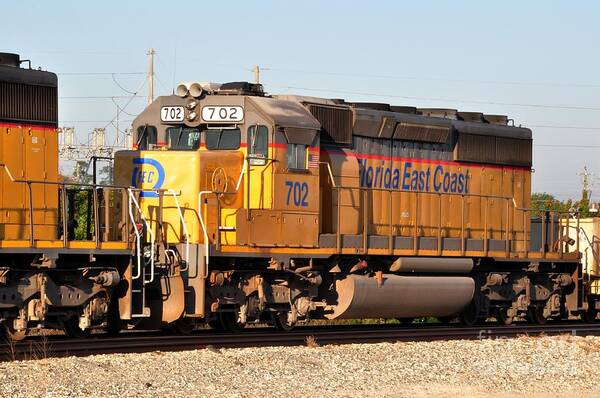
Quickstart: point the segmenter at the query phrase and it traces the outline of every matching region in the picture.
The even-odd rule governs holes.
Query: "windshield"
[[[167,140],[168,148],[172,150],[198,150],[200,143],[200,132],[197,128],[179,127],[172,127],[167,129]]]
[[[228,129],[210,129],[205,131],[205,144],[207,149],[212,150],[234,150],[239,149],[240,145],[241,137],[240,129],[236,128],[232,129],[230,128]]]

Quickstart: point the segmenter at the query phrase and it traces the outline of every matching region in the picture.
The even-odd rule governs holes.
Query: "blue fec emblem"
[[[133,158],[132,162],[135,166],[132,173],[132,186],[139,188],[144,188],[148,189],[150,185],[152,189],[161,189],[165,176],[164,168],[157,160],[148,158]],[[154,192],[141,192],[139,197],[158,197],[158,193]],[[150,167],[144,167],[141,165],[147,165]]]

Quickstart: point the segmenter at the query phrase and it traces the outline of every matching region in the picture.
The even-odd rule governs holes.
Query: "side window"
[[[144,125],[137,128],[137,149],[142,150],[149,150],[151,145],[156,145],[157,141],[157,130],[155,126]]]
[[[248,147],[248,156],[250,160],[250,164],[257,165],[262,165],[266,164],[266,160],[268,157],[268,130],[266,126],[255,126],[257,125],[248,127],[247,143]]]
[[[287,149],[287,165],[288,169],[293,170],[307,170],[306,157],[307,146],[302,144],[288,144]]]

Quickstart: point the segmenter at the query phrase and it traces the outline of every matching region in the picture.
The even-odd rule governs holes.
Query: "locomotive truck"
[[[2,258],[4,262],[0,291],[3,325],[14,339],[35,327],[62,328],[70,335],[81,335],[96,327],[115,333],[123,328],[172,328],[185,333],[204,323],[221,330],[238,331],[251,322],[267,323],[286,331],[309,319],[396,318],[409,325],[415,317],[436,317],[447,323],[457,318],[467,326],[492,317],[504,325],[520,317],[536,323],[569,318],[595,319],[600,303],[592,282],[598,278],[582,270],[579,251],[580,230],[578,214],[531,210],[532,130],[516,126],[506,116],[289,95],[267,95],[259,83],[181,83],[174,94],[157,98],[133,121],[133,148],[114,154],[114,185],[77,184],[58,179],[56,135],[56,78],[52,74],[20,68],[14,61],[12,66],[0,66],[3,103],[23,103],[22,107],[0,106],[4,149],[11,138],[15,142],[2,152]],[[14,83],[37,88],[35,81],[12,82],[8,71],[32,78],[40,72],[50,80],[48,103],[40,95],[3,89]],[[88,197],[87,237],[74,238],[72,221],[82,193]],[[44,171],[30,170],[29,156],[40,156]],[[53,108],[49,118],[34,112]],[[27,108],[31,114],[17,114]]]

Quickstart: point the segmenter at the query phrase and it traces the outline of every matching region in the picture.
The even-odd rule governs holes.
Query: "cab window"
[[[307,170],[306,158],[306,154],[307,146],[302,144],[288,144],[287,149],[287,165],[288,169],[293,170]]]
[[[268,128],[265,126],[260,125],[260,126],[255,125],[248,128],[247,142],[248,148],[248,157],[255,160],[268,159]]]
[[[216,129],[212,128],[205,131],[205,144],[207,149],[212,150],[234,150],[239,149],[241,140],[241,133],[239,128],[230,128]]]
[[[167,129],[167,145],[170,150],[198,150],[200,143],[200,133],[199,129],[195,128],[182,127],[172,127]]]
[[[137,142],[136,142],[138,150],[149,150],[151,145],[156,145],[157,141],[157,130],[155,126],[146,125],[138,127],[137,132]]]

